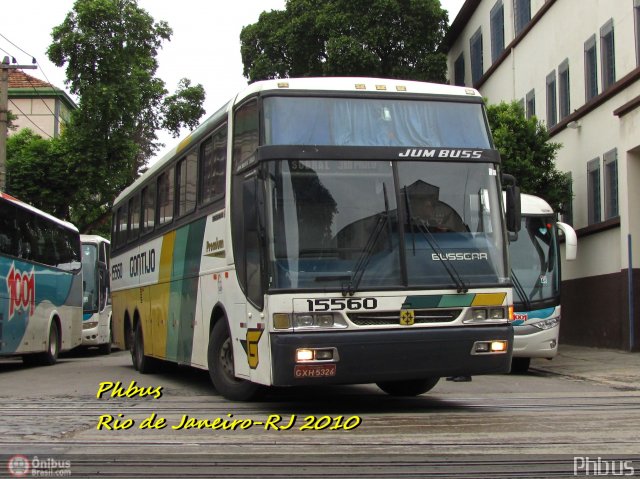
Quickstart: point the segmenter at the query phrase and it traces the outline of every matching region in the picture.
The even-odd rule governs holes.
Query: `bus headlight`
[[[480,308],[474,307],[467,312],[463,323],[467,324],[472,323],[500,323],[508,321],[509,315],[508,308],[504,307]]]
[[[299,329],[303,330],[312,329],[336,329],[347,328],[347,324],[343,317],[338,313],[330,313],[324,312],[320,313],[314,312],[307,312],[303,313],[295,313],[291,314],[283,313],[274,313],[273,318],[274,330],[294,330]]]
[[[546,330],[550,329],[559,325],[560,319],[559,317],[553,317],[555,318],[550,318],[540,321],[534,323],[530,323],[530,325],[542,330]]]
[[[82,323],[83,326],[83,330],[92,329],[98,326],[98,322],[96,321],[86,321]]]

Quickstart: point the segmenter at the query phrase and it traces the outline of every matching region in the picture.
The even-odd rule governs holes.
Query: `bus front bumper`
[[[270,333],[273,363],[273,386],[290,386],[310,384],[352,384],[448,376],[508,373],[510,369],[513,343],[513,329],[511,325],[490,325],[486,326],[468,326],[453,328],[417,328],[386,330],[348,331],[336,331],[308,333]],[[299,349],[334,351],[334,359],[327,361],[296,362],[296,354]],[[475,342],[507,341],[507,351],[500,353],[474,353]]]
[[[552,358],[557,355],[558,349],[559,325],[546,330],[541,330],[533,326],[526,325],[514,326],[514,336],[513,357],[544,358]]]

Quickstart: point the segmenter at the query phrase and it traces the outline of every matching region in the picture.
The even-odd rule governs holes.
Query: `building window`
[[[587,177],[588,221],[589,224],[593,224],[601,222],[601,206],[600,183],[600,162],[599,158],[595,158],[587,163]]]
[[[615,52],[614,37],[613,20],[611,19],[600,29],[601,49],[602,87],[603,91],[610,87],[615,81]]]
[[[535,116],[535,90],[531,89],[526,95],[526,118],[529,119],[534,116]]]
[[[515,31],[515,36],[519,35],[526,25],[528,24],[531,19],[531,0],[514,0],[514,9]]]
[[[491,10],[490,15],[491,43],[491,55],[492,63],[496,61],[504,50],[505,45],[504,34],[504,7],[502,0],[498,0],[497,2]]]
[[[562,119],[570,114],[570,87],[569,66],[568,59],[564,60],[558,68],[558,85],[559,107],[559,118]]]
[[[585,101],[588,101],[598,95],[598,86],[597,77],[598,79],[597,66],[596,37],[594,35],[586,41],[584,45],[585,80]]]
[[[455,61],[454,66],[454,84],[458,86],[465,86],[465,69],[464,56],[462,52]]]
[[[573,207],[572,203],[573,193],[573,184],[571,171],[564,174],[568,179],[570,191],[568,200],[560,205],[561,211],[561,220],[566,223],[573,226]]]
[[[546,79],[547,111],[547,123],[548,127],[553,127],[557,122],[557,108],[556,85],[556,74],[555,70],[548,75]]]
[[[610,219],[619,215],[618,202],[618,180],[617,157],[617,150],[614,149],[604,154],[603,158],[604,168],[604,177],[605,219]]]
[[[640,0],[634,0],[634,10],[635,32],[636,54],[636,61],[637,66],[640,66]]]
[[[480,27],[470,39],[470,52],[471,68],[472,84],[475,85],[483,75],[483,51],[482,32]]]

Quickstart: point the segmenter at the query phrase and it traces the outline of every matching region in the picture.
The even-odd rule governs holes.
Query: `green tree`
[[[76,0],[72,9],[61,24],[53,28],[52,35],[53,41],[47,52],[50,60],[59,67],[66,66],[67,83],[71,92],[79,97],[79,108],[74,112],[63,136],[70,168],[81,180],[75,193],[69,199],[72,218],[82,231],[89,231],[108,221],[111,204],[116,195],[135,179],[161,145],[157,141],[156,131],[164,127],[176,135],[182,127],[194,128],[203,113],[204,90],[201,85],[191,86],[189,80],[183,79],[174,95],[168,96],[163,81],[156,77],[158,52],[163,42],[170,40],[172,32],[166,21],[157,22],[133,0]]]
[[[526,118],[522,107],[515,101],[509,103],[505,102],[487,106],[488,118],[495,144],[500,153],[504,172],[514,175],[522,192],[536,195],[544,198],[557,212],[565,212],[564,207],[571,199],[571,180],[567,175],[556,168],[555,160],[558,151],[562,145],[551,141],[546,126],[535,117]]]
[[[60,138],[44,139],[29,129],[25,128],[10,136],[7,141],[7,162],[8,192],[24,201],[56,216],[62,218],[69,218],[69,205],[68,198],[73,195],[78,186],[78,179],[69,168],[69,163],[65,160],[66,154],[64,142]]]
[[[253,81],[264,79],[304,76],[372,76],[440,82],[444,82],[446,77],[446,54],[437,51],[447,29],[448,16],[438,0],[288,0],[284,11],[274,10],[262,13],[257,23],[244,27],[240,36],[244,76]]]

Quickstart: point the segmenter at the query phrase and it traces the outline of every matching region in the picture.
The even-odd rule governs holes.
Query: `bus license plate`
[[[294,365],[294,378],[313,378],[334,377],[336,374],[336,364],[326,364],[322,365]]]

